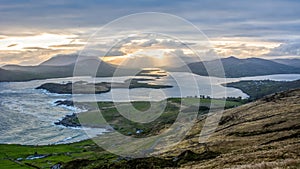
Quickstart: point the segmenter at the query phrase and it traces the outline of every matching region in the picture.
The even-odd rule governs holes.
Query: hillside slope
[[[290,91],[281,93],[266,97],[258,101],[232,109],[228,110],[224,112],[216,132],[212,135],[207,143],[207,148],[211,151],[221,153],[218,157],[208,160],[204,160],[189,162],[181,166],[183,168],[265,168],[292,168],[300,168],[300,89]],[[188,150],[196,152],[201,151],[201,145],[198,144],[198,135],[200,128],[204,121],[201,119],[187,139],[178,145],[173,149],[167,151],[166,154]]]
[[[199,143],[199,134],[205,121],[205,116],[201,116],[190,132],[183,141],[173,147],[161,149],[159,153],[154,157],[136,159],[124,158],[108,162],[103,159],[91,160],[80,158],[63,164],[63,168],[108,168],[185,168],[189,169],[192,168],[207,169],[216,168],[220,169],[227,168],[257,169],[290,168],[300,168],[300,126],[299,122],[300,118],[300,89],[298,89],[269,96],[254,102],[236,108],[225,110],[220,121],[218,122],[219,126],[206,143]]]
[[[235,108],[224,111],[218,127],[205,144],[199,144],[199,134],[204,123],[206,115],[201,115],[190,132],[185,137],[180,143],[168,148],[166,146],[158,148],[159,152],[156,152],[156,156],[144,158],[133,159],[129,157],[122,157],[108,152],[98,146],[91,140],[83,141],[76,143],[56,145],[34,146],[29,146],[8,144],[0,144],[0,168],[10,168],[14,169],[25,168],[87,169],[123,169],[166,168],[197,168],[206,169],[215,168],[219,169],[228,168],[251,169],[262,169],[285,168],[293,169],[300,168],[300,89],[299,89],[272,95],[251,103]],[[37,157],[44,156],[39,159],[28,159],[37,156]],[[102,135],[98,137],[104,137],[107,135]]]
[[[18,70],[13,71],[9,70],[1,69],[0,67],[0,82],[15,81],[32,80],[32,79],[35,75],[31,73],[27,72],[23,72]]]
[[[272,61],[283,64],[295,67],[300,68],[300,59],[273,59]]]

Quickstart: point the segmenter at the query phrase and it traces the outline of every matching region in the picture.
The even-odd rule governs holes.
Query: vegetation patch
[[[241,90],[245,93],[250,96],[250,100],[256,100],[264,97],[265,96],[278,92],[280,92],[293,89],[300,88],[300,80],[290,81],[282,81],[262,80],[249,80],[247,81],[242,81],[224,84],[224,86],[230,87],[237,88]]]

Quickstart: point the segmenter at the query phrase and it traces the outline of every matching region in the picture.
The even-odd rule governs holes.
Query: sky
[[[87,45],[95,47],[93,54],[100,56],[105,55],[108,49],[113,48],[109,53],[115,57],[106,57],[108,61],[119,62],[113,58],[128,58],[143,55],[170,56],[176,54],[187,58],[193,54],[182,45],[178,45],[175,37],[180,37],[181,44],[186,44],[196,50],[202,51],[198,45],[206,37],[211,45],[207,53],[212,52],[220,57],[235,56],[241,58],[255,57],[268,59],[281,58],[300,58],[300,1],[294,0],[258,0],[246,1],[229,0],[225,1],[217,0],[186,1],[178,0],[147,0],[141,1],[125,0],[110,1],[90,0],[86,1],[76,0],[46,0],[42,1],[34,0],[0,0],[0,65],[10,64],[33,65],[38,64],[58,54],[70,54],[79,53],[86,48],[87,44],[95,32],[118,18],[138,13],[151,12],[166,13],[184,19],[188,25],[195,25],[203,34],[202,39],[197,39],[194,32],[182,25],[177,27],[174,21],[169,27],[173,30],[172,37],[166,36],[154,37],[134,32],[140,35],[132,39],[132,32],[126,32],[120,24],[114,31],[108,29],[107,33],[100,32],[93,40],[97,40],[98,45]],[[129,21],[132,30],[144,25],[149,25],[150,20],[161,20],[165,17],[154,17],[150,18],[139,18],[137,22]],[[124,39],[120,33],[129,35]],[[151,25],[160,27],[160,22],[152,22],[159,25]],[[170,21],[166,20],[162,25]]]

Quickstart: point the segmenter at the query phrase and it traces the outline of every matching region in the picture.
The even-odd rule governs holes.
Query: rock
[[[74,105],[73,101],[67,100],[59,100],[53,103],[57,104],[55,105],[57,106],[61,105],[70,106],[74,106]]]
[[[136,134],[140,134],[144,131],[143,130],[139,129],[136,129]]]
[[[17,161],[22,161],[24,159],[22,158],[17,158]]]
[[[62,165],[61,163],[58,163],[50,167],[50,169],[61,169]]]
[[[43,158],[47,157],[49,155],[39,154],[35,153],[34,155],[31,155],[26,158],[26,160],[31,160]]]
[[[54,123],[54,124],[58,125],[62,125],[68,127],[81,127],[81,124],[80,124],[76,114],[74,113],[71,115],[66,115],[63,119],[59,121]]]

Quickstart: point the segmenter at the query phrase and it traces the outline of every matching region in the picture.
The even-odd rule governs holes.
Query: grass
[[[278,168],[300,168],[300,160],[299,127],[292,127],[298,125],[300,103],[298,97],[300,94],[300,90],[276,95],[276,102],[261,100],[233,109],[224,111],[223,117],[230,117],[222,123],[204,145],[199,143],[199,134],[206,119],[199,119],[190,132],[186,135],[185,139],[173,147],[162,148],[159,153],[159,156],[139,159],[131,159],[121,158],[113,154],[107,152],[97,146],[90,140],[69,144],[60,145],[38,146],[4,145],[0,145],[0,167],[5,169],[34,168],[33,166],[40,168],[48,168],[53,165],[62,162],[65,168],[83,168],[87,169],[96,168],[158,168],[169,167],[192,168],[225,168],[248,169],[257,168],[261,169]],[[176,110],[181,102],[187,107],[196,105],[201,99],[192,98],[182,99],[173,98],[167,100],[166,114],[160,116],[165,121],[176,115]],[[119,119],[120,115],[116,114],[116,110],[112,103],[106,102],[97,103],[102,109],[107,120],[113,123],[119,121],[118,125],[122,126],[125,119]],[[221,100],[212,100],[206,99],[201,102],[208,105],[212,103],[216,105],[228,104],[228,106],[236,106],[240,104],[232,102],[227,103]],[[30,160],[25,160],[29,155],[33,155],[36,151],[39,154],[50,155],[42,159]],[[149,107],[149,103],[145,102],[137,102],[132,104],[137,108],[141,108],[147,111]],[[133,122],[126,125],[142,125]],[[128,107],[129,103],[122,103],[122,106]],[[23,158],[23,161],[15,161],[19,158]],[[126,145],[126,149],[133,148]],[[241,135],[231,133],[243,133]],[[141,144],[134,144],[138,146]]]
[[[241,102],[233,101],[227,101],[223,99],[193,98],[185,98],[181,99],[175,98],[155,102],[139,101],[127,103],[98,102],[98,106],[101,112],[94,110],[90,111],[81,113],[77,116],[83,126],[87,126],[102,127],[108,125],[113,126],[114,129],[120,132],[125,135],[144,136],[151,135],[159,133],[164,129],[173,124],[176,119],[178,114],[181,106],[184,113],[197,112],[200,114],[204,114],[208,113],[209,107],[216,109],[222,109],[225,105],[225,109],[227,108],[236,107],[242,104]],[[142,133],[136,134],[136,130],[142,130]]]
[[[146,112],[150,109],[154,110],[151,115],[157,116],[157,118],[149,123],[142,123],[131,121],[118,112],[113,102],[98,102],[97,105],[101,111],[103,117],[102,119],[98,111],[92,111],[84,112],[79,114],[80,122],[85,122],[90,124],[88,125],[103,125],[106,121],[117,130],[125,135],[132,135],[135,137],[142,137],[156,134],[165,129],[174,122],[179,111],[180,102],[187,108],[199,104],[208,106],[208,105],[213,104],[216,106],[228,105],[226,106],[237,106],[242,104],[238,102],[221,100],[208,99],[190,98],[181,99],[173,98],[165,101],[148,103],[147,101],[127,103],[118,103],[123,111],[131,112],[134,115],[149,118],[147,114],[139,113],[139,111]],[[7,169],[5,168],[14,169],[25,169],[37,167],[40,168],[49,168],[53,165],[59,163],[67,163],[71,161],[80,161],[77,163],[83,166],[84,162],[79,160],[86,160],[92,166],[104,166],[109,164],[120,165],[127,164],[123,161],[117,162],[119,157],[113,154],[107,152],[100,148],[91,140],[88,140],[75,143],[56,145],[34,146],[29,146],[10,144],[0,144],[0,168]],[[34,153],[46,155],[48,157],[32,160],[27,160],[26,158],[31,155],[36,154]],[[170,163],[170,160],[158,159],[150,159],[154,162],[158,164],[162,162]],[[136,129],[140,129],[144,131],[140,134],[136,134]],[[164,108],[164,112],[155,112],[156,109],[160,109]],[[22,160],[17,161],[18,158],[22,158]]]
[[[94,159],[98,159],[106,156],[108,152],[105,152],[100,148],[91,140],[85,140],[87,141],[76,142],[78,143],[56,145],[34,146],[29,146],[10,144],[0,144],[0,168],[6,169],[12,169],[33,168],[28,165],[35,166],[42,168],[49,168],[53,165],[59,163],[63,163],[79,158]],[[31,155],[35,154],[35,153],[48,155],[47,157],[39,159],[31,160],[27,160],[26,158]],[[17,161],[18,158],[22,158],[24,160]]]

